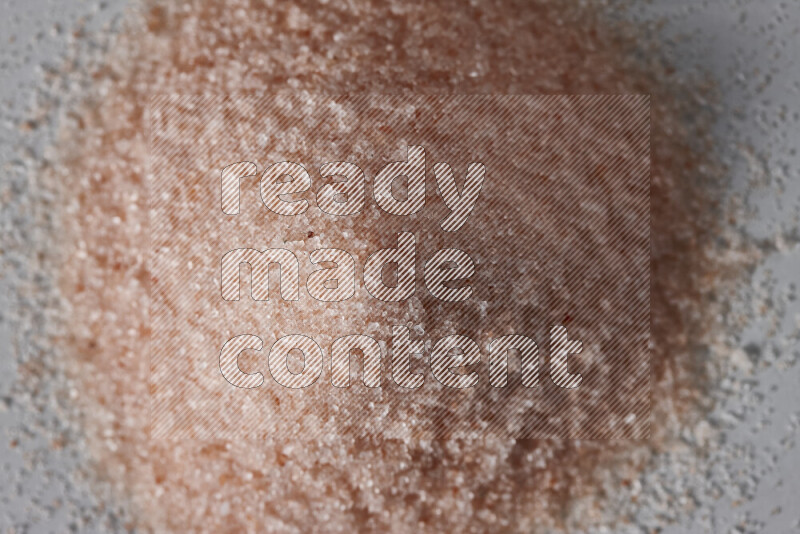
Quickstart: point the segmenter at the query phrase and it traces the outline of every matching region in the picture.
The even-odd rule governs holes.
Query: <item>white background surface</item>
[[[624,531],[644,532],[661,525],[664,532],[800,532],[800,366],[798,360],[800,257],[798,218],[800,211],[800,66],[800,2],[771,0],[758,2],[661,0],[634,8],[630,16],[642,22],[665,17],[668,22],[659,37],[663,54],[681,69],[709,71],[718,84],[723,97],[716,130],[720,151],[731,166],[731,194],[741,197],[745,215],[733,224],[764,252],[764,259],[741,290],[740,306],[748,307],[749,326],[725,334],[740,351],[730,354],[736,370],[719,381],[719,389],[708,394],[723,399],[709,418],[724,431],[705,449],[704,456],[688,461],[679,453],[653,459],[653,466],[641,479],[645,491],[660,498],[663,506],[650,508],[644,499],[635,513],[639,523]],[[117,505],[100,505],[75,470],[86,463],[81,451],[72,447],[53,451],[48,443],[49,433],[31,425],[30,406],[16,402],[17,363],[41,350],[41,332],[12,330],[14,324],[5,319],[0,326],[0,527],[24,532],[101,532],[121,530],[125,515]],[[23,135],[18,123],[30,114],[48,68],[58,66],[80,18],[87,17],[84,41],[101,41],[109,22],[118,20],[126,2],[114,0],[103,4],[49,0],[3,1],[0,19],[0,161],[2,165],[2,190],[14,192],[4,198],[0,226],[5,234],[21,231],[23,239],[36,239],[36,219],[29,205],[7,203],[5,198],[26,199],[35,183],[28,178],[20,144],[34,151],[27,157],[40,159],[56,128],[55,114],[47,115],[32,135]],[[26,266],[4,254],[0,307],[8,317],[24,309],[48,308],[44,291],[49,282],[34,279]],[[60,425],[58,410],[44,402],[46,428]],[[11,288],[30,288],[24,303]]]

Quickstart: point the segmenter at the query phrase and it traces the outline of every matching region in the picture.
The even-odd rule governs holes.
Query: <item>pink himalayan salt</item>
[[[558,2],[442,2],[417,5],[401,2],[274,2],[213,0],[168,4],[148,3],[118,39],[107,64],[92,76],[97,82],[76,131],[67,132],[60,146],[63,157],[63,246],[74,259],[63,266],[61,287],[70,306],[69,367],[79,387],[87,436],[100,476],[113,481],[121,498],[129,502],[138,528],[155,531],[350,531],[433,532],[532,531],[550,526],[601,521],[600,515],[570,518],[568,504],[575,498],[595,494],[593,482],[604,468],[627,474],[641,462],[646,445],[482,438],[441,441],[360,439],[346,434],[324,441],[277,443],[246,442],[152,442],[148,440],[147,344],[150,276],[144,261],[147,253],[147,131],[145,112],[150,94],[267,91],[290,88],[335,93],[379,92],[468,93],[653,93],[653,382],[655,409],[677,410],[696,394],[688,377],[689,338],[705,323],[686,320],[702,293],[700,281],[712,267],[702,262],[704,198],[693,184],[701,162],[688,143],[689,129],[677,120],[683,111],[666,89],[665,76],[657,65],[636,66],[628,53],[630,42],[604,25],[592,10]],[[667,429],[655,428],[655,444]]]

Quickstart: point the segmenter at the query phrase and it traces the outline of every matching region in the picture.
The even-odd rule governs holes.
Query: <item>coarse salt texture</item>
[[[494,531],[525,532],[604,521],[598,479],[608,472],[623,477],[639,468],[696,399],[701,376],[690,355],[712,323],[703,312],[706,291],[720,275],[708,248],[713,218],[702,182],[712,179],[713,167],[703,156],[708,147],[691,99],[682,99],[667,67],[632,56],[633,41],[624,31],[615,32],[588,8],[559,2],[387,3],[213,1],[149,4],[133,15],[104,66],[93,73],[94,91],[59,145],[61,164],[50,178],[61,187],[64,262],[60,284],[68,306],[67,367],[78,391],[88,441],[100,477],[113,482],[120,498],[130,503],[137,529],[159,531],[259,532],[338,531]],[[151,95],[260,93],[286,91],[330,94],[387,93],[652,94],[651,279],[653,426],[651,443],[516,440],[483,434],[447,440],[425,440],[414,436],[366,437],[347,431],[314,439],[208,441],[204,440],[149,440],[148,356],[150,288],[147,190],[148,144],[147,110]],[[319,221],[311,237],[301,223],[275,233],[298,232],[298,242],[345,234],[344,225]],[[284,320],[324,323],[336,320],[300,301]],[[576,518],[570,511],[575,498],[596,498],[596,507]],[[434,327],[422,310],[409,309],[407,320]],[[302,161],[302,151],[289,140],[283,152]],[[354,240],[350,247],[362,251],[375,245]],[[199,185],[187,178],[186,192]]]

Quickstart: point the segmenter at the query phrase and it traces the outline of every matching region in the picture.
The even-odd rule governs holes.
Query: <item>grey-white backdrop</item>
[[[636,522],[622,531],[647,532],[658,526],[670,533],[701,532],[800,532],[800,450],[796,444],[800,430],[799,303],[796,295],[800,284],[800,155],[796,152],[800,143],[800,71],[796,57],[800,51],[800,2],[786,0],[728,1],[659,0],[629,9],[625,15],[647,27],[646,22],[665,18],[667,23],[657,36],[662,53],[684,71],[709,71],[723,94],[716,131],[720,152],[731,167],[731,194],[740,197],[746,215],[734,223],[737,233],[758,246],[765,258],[745,282],[734,304],[749,315],[745,329],[729,326],[724,336],[732,346],[730,371],[709,394],[720,400],[709,418],[723,432],[717,437],[704,426],[686,429],[686,442],[692,446],[710,439],[701,456],[678,449],[654,458],[650,469],[641,477],[642,497],[636,505],[615,503],[619,508],[632,507]],[[17,365],[48,350],[43,342],[51,281],[36,277],[29,264],[35,257],[4,252],[0,283],[0,420],[0,527],[19,532],[104,532],[124,530],[125,512],[118,504],[98,501],[81,472],[87,460],[78,446],[53,447],[53,433],[75,432],[58,409],[61,400],[45,393],[32,402],[19,398]],[[2,209],[0,228],[4,240],[33,241],[46,226],[47,215],[36,205],[35,176],[30,176],[30,162],[47,157],[44,148],[53,141],[59,111],[69,107],[69,99],[81,94],[79,87],[59,86],[50,73],[74,47],[83,61],[99,61],[108,36],[112,34],[127,3],[120,0],[97,2],[45,0],[5,0],[0,11],[0,149]],[[37,111],[37,100],[42,93],[56,99],[56,109]],[[617,4],[607,6],[613,16]]]

